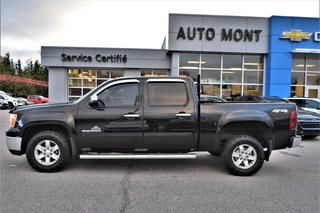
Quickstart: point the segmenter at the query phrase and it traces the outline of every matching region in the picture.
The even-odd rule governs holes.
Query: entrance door
[[[306,86],[305,89],[305,97],[312,98],[319,98],[320,96],[320,86]]]

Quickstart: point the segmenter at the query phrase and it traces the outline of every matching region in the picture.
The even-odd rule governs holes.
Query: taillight
[[[16,123],[17,117],[17,115],[15,114],[11,114],[10,117],[10,124],[11,128],[14,128]]]
[[[290,115],[289,130],[293,130],[294,132],[296,130],[297,122],[297,114],[296,110],[293,111],[292,112],[291,110]]]

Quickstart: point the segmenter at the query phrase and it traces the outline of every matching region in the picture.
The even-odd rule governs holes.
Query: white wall
[[[139,76],[141,75],[141,71],[138,69],[125,69],[124,76],[125,77],[134,77]]]

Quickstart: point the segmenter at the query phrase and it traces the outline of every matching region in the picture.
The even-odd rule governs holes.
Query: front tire
[[[264,151],[262,146],[254,137],[244,135],[240,135],[232,138],[228,140],[226,145],[224,148],[222,155],[226,166],[230,173],[235,175],[242,176],[249,176],[254,174],[259,171],[262,166],[264,162]]]
[[[8,102],[8,107],[9,109],[13,109],[14,107],[13,103],[12,102]]]
[[[59,171],[67,166],[70,161],[70,149],[68,141],[64,135],[56,131],[51,131],[47,131],[39,132],[32,137],[29,142],[26,149],[26,153],[27,159],[30,165],[36,170],[40,172],[55,172]]]

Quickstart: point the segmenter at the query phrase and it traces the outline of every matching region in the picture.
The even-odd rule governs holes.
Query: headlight
[[[10,124],[11,128],[14,128],[17,120],[17,114],[11,114],[10,117]]]

